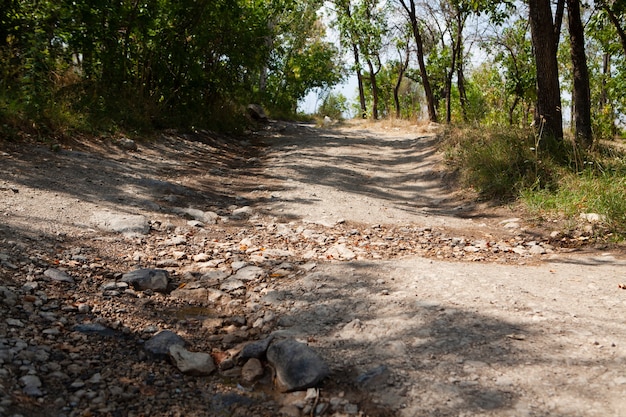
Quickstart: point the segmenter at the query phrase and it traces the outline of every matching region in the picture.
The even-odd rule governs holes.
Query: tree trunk
[[[399,92],[404,76],[405,71],[408,67],[409,61],[409,50],[407,46],[404,62],[399,62],[399,71],[398,78],[393,90],[395,107],[396,118],[399,119],[401,116],[401,110],[399,96]]]
[[[360,104],[361,114],[361,118],[365,119],[367,116],[367,111],[365,95],[363,81],[363,77],[361,71],[360,61],[359,57],[358,46],[355,44],[353,44],[353,50],[355,62],[356,72],[358,85]]]
[[[513,126],[513,117],[515,109],[520,101],[520,96],[516,95],[513,102],[509,107],[508,112],[508,120],[509,126]]]
[[[537,100],[535,114],[535,127],[541,136],[540,146],[544,149],[555,150],[561,145],[563,136],[562,114],[558,68],[556,41],[550,0],[529,0],[529,18],[531,30],[533,49],[537,71]]]
[[[434,94],[433,94],[425,64],[423,45],[423,42],[417,18],[415,0],[399,0],[402,6],[406,12],[409,19],[416,44],[418,61],[420,70],[420,75],[426,98],[429,117],[430,122],[437,122],[437,118]]]
[[[372,119],[376,121],[379,117],[378,112],[378,101],[379,99],[378,94],[378,90],[376,76],[376,72],[374,71],[374,67],[371,59],[367,59],[367,64],[368,64],[370,80],[372,93]]]
[[[591,104],[590,95],[589,76],[584,44],[584,28],[581,20],[580,11],[580,4],[579,0],[567,0],[568,14],[568,21],[570,37],[571,56],[573,72],[573,92],[572,96],[573,102],[573,115],[575,127],[575,134],[576,142],[585,148],[590,148],[593,143],[591,120]]]
[[[461,10],[456,10],[456,16],[457,32],[456,36],[455,49],[452,53],[456,52],[456,57],[457,85],[459,92],[463,121],[468,122],[467,107],[467,95],[465,87],[463,56],[463,34],[465,21],[462,14]]]

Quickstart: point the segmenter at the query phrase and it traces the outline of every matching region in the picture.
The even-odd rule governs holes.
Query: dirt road
[[[626,279],[626,263],[609,252],[583,256],[558,252],[529,259],[518,259],[513,266],[490,263],[456,263],[410,256],[392,260],[327,263],[319,265],[315,273],[294,283],[290,290],[308,302],[296,312],[298,333],[324,335],[318,342],[337,367],[346,369],[347,375],[362,375],[385,366],[386,380],[365,388],[397,415],[410,416],[456,415],[567,416],[626,416],[626,293],[617,286]],[[391,128],[374,131],[347,129],[325,134],[321,139],[303,143],[298,137],[275,138],[267,171],[286,180],[284,189],[278,193],[282,200],[274,206],[296,218],[331,223],[339,220],[404,227],[444,228],[453,240],[461,241],[469,235],[489,240],[504,234],[525,235],[524,229],[505,229],[507,210],[487,210],[464,200],[447,188],[439,163],[441,156],[434,152],[433,136]]]
[[[0,171],[0,358],[6,370],[0,373],[0,415],[254,415],[523,416],[625,416],[626,410],[626,291],[618,287],[626,281],[626,263],[619,252],[573,251],[559,248],[548,226],[539,230],[510,208],[495,208],[476,203],[466,191],[453,189],[441,161],[434,136],[408,126],[350,125],[328,129],[289,123],[274,123],[239,143],[211,134],[167,134],[156,140],[139,142],[138,150],[130,152],[110,141],[66,144],[59,153],[42,146],[28,149],[4,143]],[[224,368],[208,379],[179,376],[169,363],[147,361],[140,344],[156,329],[174,329],[186,339],[193,350],[211,352],[217,361],[237,352],[244,343],[272,334],[306,342],[328,362],[332,373],[312,400],[302,394],[280,394],[261,382],[250,391],[236,384],[240,368]],[[216,296],[208,305],[166,294],[103,293],[102,286],[137,266],[166,268],[179,288],[206,288]],[[226,291],[222,282],[244,264],[260,266],[265,274]],[[72,332],[73,324],[100,323],[117,332],[114,340]],[[75,282],[61,285],[50,282],[42,273],[51,266],[67,271]],[[24,401],[25,375],[38,376],[41,394]],[[121,219],[139,222],[116,230],[110,227]],[[62,378],[57,371],[77,368]],[[63,340],[74,340],[76,351]]]

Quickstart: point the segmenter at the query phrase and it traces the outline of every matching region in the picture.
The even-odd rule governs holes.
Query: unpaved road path
[[[0,373],[0,415],[279,415],[314,415],[315,409],[328,415],[447,416],[625,416],[626,408],[626,292],[618,287],[626,280],[626,262],[619,251],[565,251],[552,244],[549,227],[530,227],[522,216],[506,208],[493,208],[473,202],[466,193],[451,188],[433,137],[414,128],[351,125],[324,130],[307,125],[277,123],[236,145],[214,135],[165,135],[156,141],[140,143],[138,152],[126,152],[107,140],[94,144],[76,143],[57,153],[39,147],[26,150],[4,145],[0,170],[0,285],[7,289],[0,298],[0,350],[15,353],[0,356],[6,370]],[[136,345],[150,327],[175,329],[196,349],[224,358],[240,344],[273,333],[307,342],[329,363],[332,373],[322,386],[313,413],[299,394],[280,394],[261,384],[249,392],[232,383],[237,367],[205,380],[177,375],[169,364],[148,362]],[[167,267],[177,284],[189,284],[208,270],[232,271],[236,262],[260,265],[268,274],[212,301],[209,310],[221,313],[214,317],[187,317],[188,306],[166,295],[122,294],[118,297],[103,296],[100,286],[137,265]],[[125,235],[101,228],[102,213],[147,219],[147,231]],[[94,339],[71,331],[72,324],[94,321],[124,333],[120,340]],[[68,271],[76,283],[60,287],[40,277],[50,264]],[[21,391],[24,374],[38,375],[43,383],[43,395],[27,401]],[[188,208],[219,214],[218,224],[188,224]],[[74,366],[81,370],[64,380],[54,372]],[[17,303],[10,304],[8,294],[16,294]],[[79,346],[73,351],[61,337]]]
[[[349,375],[362,375],[369,371],[385,369],[387,379],[367,387],[376,400],[403,416],[621,416],[626,415],[626,293],[617,286],[626,279],[626,264],[617,254],[603,253],[580,255],[561,253],[543,256],[535,266],[448,262],[411,256],[393,260],[328,263],[319,265],[315,273],[293,284],[292,291],[311,303],[299,313],[297,330],[303,334],[324,335],[319,344]],[[284,180],[285,188],[278,193],[282,201],[273,206],[298,219],[331,222],[343,219],[371,224],[444,228],[453,236],[502,236],[506,210],[489,210],[460,199],[444,183],[432,136],[393,128],[371,131],[345,128],[305,142],[300,137],[275,138],[267,172]]]

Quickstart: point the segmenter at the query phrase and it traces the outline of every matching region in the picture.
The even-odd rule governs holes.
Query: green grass
[[[483,199],[509,201],[517,198],[522,190],[534,188],[538,189],[551,188],[554,182],[552,165],[546,160],[542,160],[536,149],[536,141],[531,131],[499,128],[473,128],[448,128],[444,134],[444,145],[448,163],[453,169],[457,170],[464,185],[474,188]]]
[[[599,228],[604,235],[616,237],[620,240],[626,239],[626,151],[612,143],[596,146],[593,151],[581,152],[570,142],[566,140],[560,155],[551,155],[544,151],[537,150],[537,140],[532,130],[505,129],[492,127],[482,128],[448,128],[443,135],[443,144],[447,161],[451,169],[457,171],[462,185],[475,189],[482,199],[495,200],[501,202],[518,201],[539,218],[558,218],[575,222],[582,213],[596,213],[603,219]]]

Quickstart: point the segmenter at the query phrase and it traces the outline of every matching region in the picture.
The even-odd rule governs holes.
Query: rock
[[[198,253],[200,254],[193,255],[192,258],[194,262],[205,262],[210,260],[210,256],[208,254],[204,253]]]
[[[233,278],[243,281],[250,281],[255,280],[263,276],[265,272],[262,268],[255,266],[247,266],[238,270],[233,276]]]
[[[265,356],[269,346],[272,341],[274,337],[270,335],[270,336],[264,339],[247,344],[242,350],[239,356],[239,361],[244,362],[248,359],[252,358],[263,359]]]
[[[230,292],[230,291],[234,291],[238,289],[245,288],[245,284],[240,280],[233,277],[232,277],[222,282],[220,286],[220,290]]]
[[[579,215],[580,219],[584,220],[590,223],[598,223],[603,222],[606,220],[606,216],[595,213],[582,213]]]
[[[6,287],[2,286],[0,286],[0,301],[4,304],[10,307],[16,305],[17,301],[17,295],[12,291]]]
[[[203,211],[198,209],[190,208],[174,208],[173,212],[181,215],[185,215],[190,217],[195,220],[208,224],[216,224],[219,217],[217,213],[210,211]]]
[[[168,246],[174,246],[183,245],[187,243],[186,237],[182,236],[175,236],[169,239],[168,239],[163,242],[163,245]]]
[[[121,280],[131,285],[136,289],[142,291],[149,290],[166,293],[169,281],[169,274],[166,270],[158,269],[137,269],[123,275]]]
[[[168,355],[172,346],[176,345],[181,346],[185,346],[185,341],[179,336],[175,333],[171,331],[167,330],[163,330],[158,333],[148,340],[146,342],[144,345],[144,349],[150,353],[156,356],[161,357]]]
[[[271,344],[267,351],[267,357],[268,361],[274,368],[276,372],[276,380],[280,390],[286,392],[298,390],[303,390],[314,386],[324,379],[329,373],[329,369],[326,363],[320,358],[318,354],[309,347],[292,339],[287,339]]]
[[[253,209],[249,206],[245,206],[243,207],[237,208],[232,211],[232,213],[231,217],[234,219],[240,219],[238,220],[245,219],[251,217],[253,213]]]
[[[531,245],[528,249],[528,250],[530,254],[539,255],[545,254],[546,252],[545,248],[539,245]]]
[[[243,365],[241,372],[242,381],[246,384],[251,384],[263,377],[264,371],[263,366],[260,360],[256,358],[251,358]]]
[[[196,283],[190,283],[183,287],[177,289],[171,292],[170,295],[171,298],[185,301],[202,303],[207,301],[208,295],[208,289],[206,288],[195,286]]]
[[[258,104],[249,104],[246,109],[249,115],[255,120],[263,122],[267,122],[268,121],[268,117],[264,110],[262,106]]]
[[[387,381],[390,375],[390,371],[386,365],[382,365],[371,369],[359,375],[356,380],[357,384],[369,390],[376,390],[387,385]]]
[[[23,386],[23,390],[25,394],[30,396],[37,397],[43,396],[41,389],[42,383],[39,377],[35,375],[25,375],[20,378],[20,382]]]
[[[149,233],[150,229],[150,225],[147,218],[142,215],[134,215],[126,213],[113,213],[105,211],[99,211],[101,212],[96,212],[92,215],[91,222],[103,230],[113,232],[121,233],[128,236],[139,235],[145,235]]]
[[[188,351],[178,344],[175,344],[169,347],[169,358],[173,361],[175,366],[184,374],[195,376],[204,376],[209,375],[214,372],[216,368],[213,359],[209,354],[200,352],[192,352]]]
[[[125,150],[132,151],[137,151],[138,149],[136,142],[131,139],[125,137],[121,137],[114,142],[121,148]]]
[[[238,271],[238,270],[247,266],[248,266],[248,263],[244,261],[235,261],[231,263],[231,267],[233,271]]]
[[[55,268],[50,268],[45,271],[44,270],[44,275],[54,281],[60,282],[73,283],[74,283],[74,279],[68,274],[65,272]]]
[[[339,260],[352,260],[356,258],[355,253],[344,244],[336,244],[329,248],[325,253],[326,256],[331,258]]]
[[[23,322],[21,320],[12,318],[7,318],[6,321],[7,325],[13,327],[23,327],[25,326]]]
[[[230,276],[233,271],[228,268],[220,268],[207,271],[201,276],[201,280],[206,281],[211,285],[214,285],[222,281]]]
[[[115,330],[111,328],[103,326],[102,324],[96,323],[84,323],[82,324],[78,324],[73,327],[73,330],[81,333],[88,334],[94,334],[102,336],[113,336],[117,334]]]

